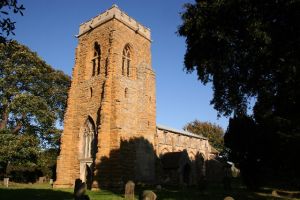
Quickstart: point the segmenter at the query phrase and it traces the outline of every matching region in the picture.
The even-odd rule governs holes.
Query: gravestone
[[[162,186],[161,185],[157,185],[156,188],[157,191],[161,191],[162,190]]]
[[[38,182],[40,183],[44,183],[46,179],[46,177],[44,175],[43,177],[39,177],[39,181]]]
[[[142,198],[142,200],[156,200],[157,196],[156,195],[153,191],[148,190],[144,190],[146,191],[143,191]]]
[[[90,197],[89,199],[88,195],[85,194],[86,190],[86,183],[82,182],[81,179],[77,179],[75,180],[74,193],[74,199],[77,200],[90,200]]]
[[[53,186],[53,179],[51,179],[50,178],[49,183],[51,186],[52,188]]]
[[[276,190],[272,190],[272,196],[277,197],[279,196]]]
[[[225,200],[233,200],[235,199],[229,196],[228,196],[223,199]]]
[[[9,178],[4,178],[4,186],[8,187],[9,183]]]
[[[125,186],[125,199],[132,200],[134,200],[135,199],[134,194],[135,185],[133,181],[128,181]]]

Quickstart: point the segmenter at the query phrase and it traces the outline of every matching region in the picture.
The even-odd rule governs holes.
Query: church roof
[[[144,26],[138,22],[127,14],[121,10],[119,8],[115,3],[111,8],[91,19],[81,24],[79,30],[79,34],[76,36],[79,37],[84,34],[100,25],[105,23],[110,20],[115,19],[116,19],[142,36],[151,41],[151,38],[150,29]]]
[[[164,130],[179,134],[188,136],[192,137],[199,138],[207,140],[207,138],[201,135],[198,135],[187,131],[175,129],[176,128],[171,128],[163,125],[157,124],[157,128],[161,130]]]

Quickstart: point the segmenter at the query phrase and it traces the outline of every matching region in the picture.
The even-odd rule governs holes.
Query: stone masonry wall
[[[156,153],[158,157],[166,153],[171,152],[179,152],[185,150],[186,150],[191,160],[194,160],[197,154],[201,154],[205,160],[209,160],[209,152],[211,151],[211,147],[207,139],[205,138],[195,137],[184,135],[180,133],[169,131],[171,130],[166,130],[158,128],[156,134]]]
[[[65,124],[61,142],[61,151],[57,163],[57,180],[54,187],[72,187],[76,178],[82,178],[81,171],[81,160],[83,141],[83,126],[88,119],[91,119],[96,128],[97,148],[96,159],[93,161],[94,177],[93,187],[98,187],[116,184],[126,181],[123,175],[125,171],[130,171],[131,166],[123,165],[121,156],[125,153],[135,164],[135,169],[126,177],[138,177],[148,181],[153,180],[154,174],[154,151],[150,151],[145,148],[141,148],[146,141],[148,147],[153,146],[154,139],[154,135],[156,128],[155,75],[152,69],[151,62],[151,40],[138,32],[120,19],[112,18],[98,26],[85,32],[79,36],[71,87],[69,92],[68,105],[65,115]],[[129,77],[122,75],[122,52],[126,44],[130,45],[131,56],[130,73]],[[100,45],[101,49],[100,74],[92,75],[92,59],[94,55],[94,45],[96,41]],[[122,144],[136,139],[134,144],[138,151],[134,148],[123,148]],[[146,170],[142,167],[144,161],[149,164]],[[115,7],[110,10],[118,12]],[[122,154],[121,149],[125,150]],[[136,141],[143,141],[142,143]]]

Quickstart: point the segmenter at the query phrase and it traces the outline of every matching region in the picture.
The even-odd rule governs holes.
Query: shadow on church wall
[[[96,180],[97,185],[96,187],[120,190],[122,190],[127,181],[132,180],[138,185],[140,184],[153,185],[157,184],[164,185],[198,185],[204,178],[204,168],[205,162],[203,157],[201,154],[197,154],[194,160],[190,159],[186,150],[178,152],[169,152],[159,156],[157,156],[152,144],[146,139],[142,137],[138,137],[127,140],[121,140],[120,144],[120,148],[116,149],[110,151],[109,157],[102,157],[100,162],[95,167],[94,184]]]

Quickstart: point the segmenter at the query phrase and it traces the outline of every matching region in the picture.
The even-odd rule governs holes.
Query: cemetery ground
[[[215,185],[212,184],[203,190],[196,188],[163,188],[159,191],[153,190],[157,195],[157,200],[196,200],[200,199],[207,200],[223,200],[226,196],[230,196],[237,200],[300,200],[300,192],[294,192],[286,191],[275,188],[263,188],[258,191],[249,191],[237,180],[235,180],[232,185],[232,189],[225,191],[221,184]],[[73,189],[52,189],[49,184],[28,184],[10,183],[10,185],[7,189],[1,182],[0,187],[0,199],[3,200],[73,200]],[[99,191],[88,191],[87,193],[91,200],[119,200],[124,199],[124,191],[117,192],[113,192],[105,190]],[[137,199],[142,190],[148,189],[152,189],[154,188],[141,187],[137,185],[135,193]],[[275,194],[274,190],[278,191]]]

